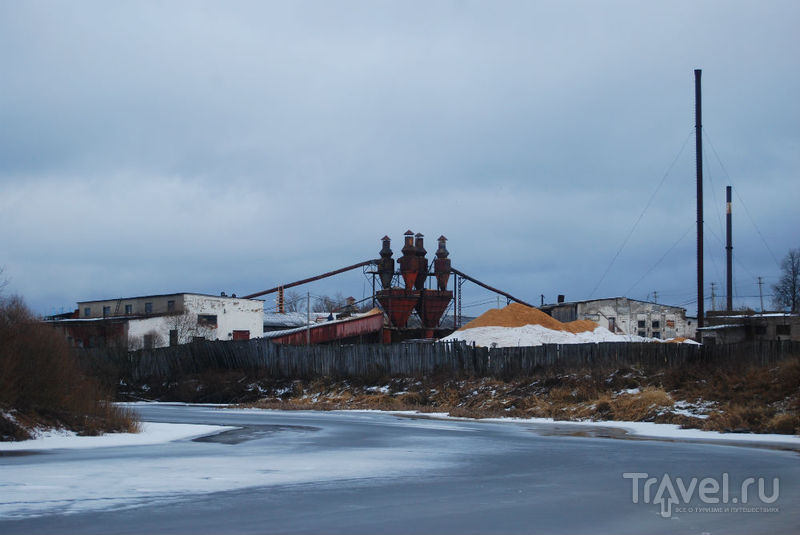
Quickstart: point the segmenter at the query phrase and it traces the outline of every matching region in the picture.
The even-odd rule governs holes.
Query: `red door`
[[[234,341],[239,340],[249,340],[250,336],[250,334],[249,330],[234,330],[232,336]]]

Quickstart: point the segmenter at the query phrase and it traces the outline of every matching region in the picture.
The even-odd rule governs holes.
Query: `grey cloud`
[[[704,68],[705,129],[726,166],[724,170],[708,148],[707,226],[719,235],[718,215],[726,184],[733,182],[776,256],[797,245],[798,140],[800,72],[793,33],[799,10],[794,3],[677,2],[654,5],[631,3],[446,2],[430,3],[311,2],[218,2],[4,4],[0,9],[0,56],[5,72],[0,95],[0,240],[13,289],[27,295],[39,310],[84,298],[155,291],[254,291],[374,256],[385,232],[398,244],[405,229],[450,237],[453,261],[462,269],[532,301],[541,293],[587,298],[693,127],[692,68]],[[597,294],[625,293],[694,222],[694,153],[692,138]],[[633,290],[634,298],[655,290],[680,302],[692,300],[694,250],[691,233]],[[746,214],[737,205],[735,219],[741,295],[752,295],[753,276],[772,276],[778,269]],[[364,292],[362,277],[356,275],[320,285],[317,291]],[[718,243],[709,235],[708,279],[717,280]]]

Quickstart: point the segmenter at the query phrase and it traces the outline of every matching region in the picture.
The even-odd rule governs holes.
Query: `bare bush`
[[[778,282],[772,286],[773,292],[773,306],[782,309],[787,309],[793,313],[800,311],[800,249],[791,249],[784,258],[781,263],[781,276]]]
[[[52,327],[38,320],[19,297],[13,296],[0,301],[0,407],[31,421],[33,425],[65,427],[81,433],[96,434],[111,430],[135,430],[138,424],[133,415],[114,406],[95,380],[82,375],[74,354],[64,338]]]
[[[324,312],[333,312],[344,307],[346,304],[346,299],[340,292],[333,296],[325,295],[317,297],[312,305],[312,311],[321,313]]]

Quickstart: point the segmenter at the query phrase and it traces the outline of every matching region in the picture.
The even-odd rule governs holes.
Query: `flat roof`
[[[126,297],[99,299],[80,301],[75,302],[78,304],[82,304],[109,301],[119,301],[139,299],[156,298],[184,295],[192,295],[215,298],[226,299],[248,300],[253,301],[259,301],[263,302],[263,299],[248,299],[241,297],[229,295],[221,296],[223,295],[216,295],[193,292],[175,292],[177,293],[160,294]]]
[[[127,321],[135,319],[143,319],[149,317],[160,317],[157,315],[150,316],[113,316],[90,318],[67,318],[47,319],[43,320],[47,323],[81,323],[100,322],[104,321],[109,322],[116,322]]]
[[[620,296],[614,297],[602,298],[564,302],[560,303],[550,303],[539,306],[540,309],[583,303],[586,303],[604,301],[620,300],[622,299],[636,302],[656,305],[665,307],[681,309],[682,310],[686,310],[685,308],[679,306],[640,300]]]

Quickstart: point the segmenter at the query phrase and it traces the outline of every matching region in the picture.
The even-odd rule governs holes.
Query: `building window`
[[[143,341],[144,349],[153,349],[155,342],[155,336],[152,334],[145,334],[143,337]]]
[[[658,339],[662,338],[661,337],[661,335],[659,331],[655,331],[652,333],[652,337]]]
[[[103,306],[103,317],[110,316],[111,312],[111,307],[109,306]]]
[[[90,317],[91,315],[91,308],[89,307],[85,307],[84,310],[84,317]]]
[[[767,327],[764,325],[759,325],[754,327],[754,333],[757,335],[766,335],[767,333]]]
[[[652,328],[655,329],[659,329],[660,327],[660,321],[658,320],[653,320],[652,323]]]
[[[146,302],[145,305],[145,314],[152,314],[153,310],[153,306],[152,302]]]
[[[125,307],[125,314],[128,315],[132,314],[132,305],[130,304],[126,304]]]
[[[178,333],[177,329],[173,329],[169,331],[169,342],[170,346],[174,346],[178,345]]]
[[[646,321],[644,320],[638,320],[638,328],[642,329],[645,328],[646,324]]]
[[[217,329],[217,315],[201,315],[199,314],[197,318],[197,326],[199,327],[212,328]]]
[[[646,332],[643,330],[639,330],[638,332],[638,336],[640,337],[644,337],[646,336]]]
[[[609,317],[608,320],[608,328],[612,333],[616,332],[616,318],[614,317]]]
[[[791,334],[791,325],[785,324],[787,325],[776,325],[776,335],[781,335],[790,336]]]
[[[168,300],[167,303],[167,311],[170,312],[174,312],[175,310],[175,301],[173,300]]]

